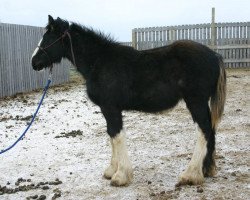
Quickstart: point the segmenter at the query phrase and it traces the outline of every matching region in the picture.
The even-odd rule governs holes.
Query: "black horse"
[[[32,56],[32,65],[34,70],[40,70],[60,61],[64,58],[69,59],[76,67],[86,80],[87,93],[90,99],[100,107],[107,123],[107,132],[111,138],[112,154],[110,166],[105,170],[104,175],[106,178],[111,179],[111,184],[119,186],[128,184],[132,179],[132,168],[127,151],[125,134],[123,130],[122,110],[133,110],[149,112],[153,113],[166,110],[173,107],[182,99],[185,101],[186,105],[190,112],[194,121],[198,124],[199,129],[197,141],[192,158],[187,168],[180,177],[178,185],[189,184],[201,184],[204,180],[204,176],[213,176],[215,173],[215,134],[217,125],[222,115],[225,101],[226,89],[226,75],[221,56],[216,53],[205,46],[191,41],[177,41],[170,45],[154,49],[142,51],[138,51],[130,47],[124,46],[114,41],[109,37],[85,27],[75,23],[69,24],[69,22],[59,18],[54,19],[49,15],[49,21],[46,27],[46,32]]]

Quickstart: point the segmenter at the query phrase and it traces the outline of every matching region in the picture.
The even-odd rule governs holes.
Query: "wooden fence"
[[[223,56],[227,68],[228,67],[250,67],[250,22],[245,22],[241,23],[217,23],[213,26],[209,23],[205,24],[176,26],[163,27],[141,28],[137,28],[132,30],[132,44],[127,46],[132,46],[136,49],[141,50],[159,47],[170,44],[177,40],[181,40],[186,39],[195,41],[201,43],[210,47]]]
[[[44,32],[44,28],[36,27],[10,24],[0,23],[0,98],[5,96],[9,96],[17,93],[22,92],[30,91],[35,89],[44,87],[48,77],[48,69],[43,72],[37,72],[32,69],[31,62],[31,56],[38,43],[42,36]],[[60,84],[69,80],[69,66],[70,64],[66,61],[64,61],[60,64],[54,66],[53,70],[52,85]]]

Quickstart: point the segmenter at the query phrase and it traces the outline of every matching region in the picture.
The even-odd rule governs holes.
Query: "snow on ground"
[[[186,186],[179,188],[175,188],[179,175],[186,167],[191,157],[196,138],[196,127],[193,123],[190,115],[182,102],[170,112],[162,114],[151,114],[136,112],[123,112],[125,129],[128,136],[128,148],[134,170],[134,181],[127,187],[112,187],[109,180],[103,179],[103,172],[110,162],[111,150],[104,120],[99,108],[90,102],[86,94],[86,89],[82,81],[76,80],[64,85],[50,88],[36,120],[24,139],[11,150],[0,156],[0,199],[62,199],[67,200],[84,199],[106,199],[110,200],[125,199],[138,200],[157,199],[250,199],[250,193],[250,77],[250,70],[230,70],[228,74],[228,95],[224,117],[219,127],[217,138],[217,156],[216,163],[219,170],[215,178],[207,178],[202,186]],[[26,94],[21,94],[0,100],[0,149],[7,147],[18,137],[25,128],[37,106],[42,90]]]

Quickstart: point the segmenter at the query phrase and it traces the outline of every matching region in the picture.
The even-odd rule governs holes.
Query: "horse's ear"
[[[48,15],[48,24],[51,25],[54,23],[54,20],[52,16],[50,15]]]
[[[48,22],[47,29],[50,30],[54,30],[55,29],[54,25],[55,27],[55,22],[52,16],[50,15],[48,15]]]
[[[56,22],[58,22],[57,25],[58,23],[58,27],[57,27],[60,32],[64,33],[69,27],[69,22],[60,18],[61,17],[57,17]]]

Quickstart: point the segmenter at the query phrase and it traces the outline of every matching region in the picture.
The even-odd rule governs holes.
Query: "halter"
[[[69,33],[67,29],[60,37],[50,44],[48,46],[44,47],[38,46],[38,47],[47,57],[50,63],[49,68],[50,66],[50,73],[52,72],[53,62],[52,62],[50,57],[46,51],[46,49],[50,48],[52,46],[59,41],[62,40],[63,43],[63,39],[67,36],[69,37],[70,43],[71,52],[72,56],[73,64],[76,66],[75,58],[73,50],[72,41],[70,33]]]

